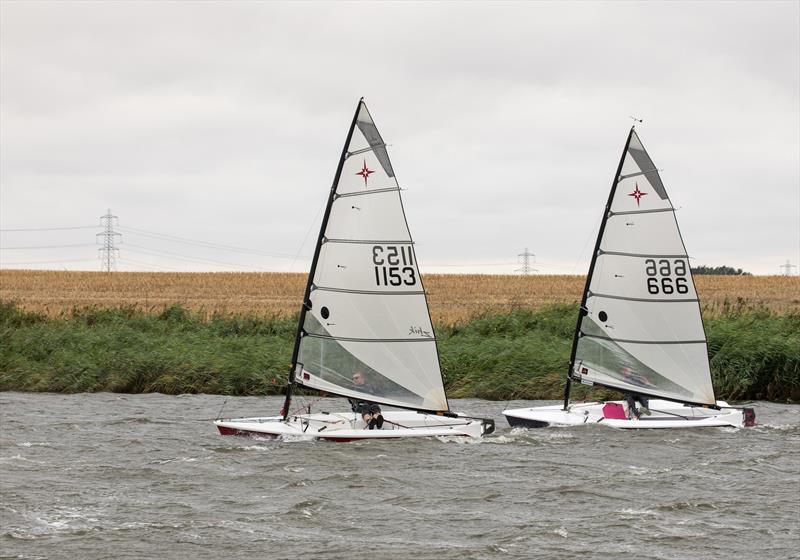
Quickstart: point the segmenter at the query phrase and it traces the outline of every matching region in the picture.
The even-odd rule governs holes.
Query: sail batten
[[[585,333],[581,332],[581,337],[587,337],[611,341],[620,343],[637,344],[654,344],[658,345],[679,344],[706,344],[706,339],[698,340],[654,340],[646,339],[642,340],[626,339]]]
[[[391,188],[377,189],[367,191],[346,193],[344,194],[337,194],[336,198],[354,197],[359,196],[363,196],[388,192],[393,192],[402,190],[398,187],[389,187]]]
[[[681,299],[667,299],[639,298],[608,294],[600,293],[593,293],[590,294],[593,297],[613,299],[651,303],[682,303],[699,302],[699,299],[695,298]]]
[[[650,169],[652,170],[645,171],[641,171],[625,175],[620,176],[616,182],[620,182],[626,179],[639,176],[656,173],[659,171],[656,169]]]
[[[347,152],[345,157],[348,158],[352,156],[372,151],[379,148],[385,148],[386,144],[381,143],[377,143],[376,145],[356,150],[351,152]]]
[[[640,210],[634,210],[615,212],[609,212],[609,217],[619,216],[624,215],[647,214],[651,213],[674,212],[674,209],[670,208],[660,208],[662,209]]]
[[[380,240],[358,239],[346,239],[326,238],[322,241],[325,243],[341,243],[377,245],[388,244],[398,245],[399,244],[413,244],[413,240]]]
[[[652,253],[631,253],[612,251],[601,250],[597,251],[599,255],[609,255],[625,257],[646,258],[673,258],[678,259],[683,258],[687,258],[687,254],[674,254]]]
[[[413,291],[392,291],[386,290],[382,291],[372,290],[359,290],[339,288],[323,286],[315,286],[314,289],[335,292],[356,294],[373,295],[425,295],[425,292],[421,290]]]
[[[383,338],[360,338],[336,336],[325,335],[310,333],[306,333],[305,336],[316,338],[331,340],[351,342],[383,343],[404,343],[435,342],[436,338],[399,338],[395,339]]]
[[[659,173],[635,131],[631,128],[609,196],[585,288],[574,342],[565,401],[569,394],[569,380],[573,377],[581,381],[617,389],[687,403],[715,405],[707,352],[707,343],[688,257],[678,226],[674,210]]]

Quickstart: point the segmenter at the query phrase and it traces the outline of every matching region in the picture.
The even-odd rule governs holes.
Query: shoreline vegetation
[[[163,393],[201,393],[235,395],[271,395],[283,393],[297,324],[297,308],[305,283],[305,275],[272,273],[91,273],[2,270],[0,274],[0,391]],[[562,399],[578,304],[584,276],[522,276],[426,275],[424,279],[436,332],[445,385],[450,398],[515,399]],[[800,277],[697,277],[717,398],[731,401],[762,400],[800,403]],[[579,386],[573,393],[576,399],[616,397],[613,392]]]

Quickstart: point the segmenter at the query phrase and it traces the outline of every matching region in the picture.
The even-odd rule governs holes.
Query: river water
[[[452,409],[496,418],[497,433],[478,441],[434,439],[340,443],[302,441],[279,442],[218,435],[211,421],[227,398],[207,395],[187,396],[95,394],[72,395],[0,393],[0,557],[23,559],[179,558],[270,559],[576,559],[649,559],[800,558],[800,406],[755,403],[758,427],[746,429],[619,431],[599,426],[562,429],[510,430],[501,413],[503,408],[552,403],[451,400]],[[228,398],[224,416],[275,414],[281,398]],[[342,410],[343,400],[318,402],[314,410]]]

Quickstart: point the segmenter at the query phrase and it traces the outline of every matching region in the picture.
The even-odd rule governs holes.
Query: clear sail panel
[[[435,340],[421,338],[410,341],[345,340],[316,334],[302,337],[298,361],[303,364],[302,385],[343,395],[363,397],[367,400],[400,406],[433,410],[447,410],[447,404],[439,370]],[[321,325],[309,325],[310,329],[317,333],[326,331]]]
[[[645,394],[689,402],[711,404],[715,403],[713,391],[704,378],[709,375],[706,343],[659,344],[626,342],[621,339],[606,337],[606,331],[589,318],[584,318],[582,326],[586,333],[579,339],[574,372],[586,380],[617,388],[624,391],[640,392]],[[698,364],[706,363],[705,368],[698,369]]]

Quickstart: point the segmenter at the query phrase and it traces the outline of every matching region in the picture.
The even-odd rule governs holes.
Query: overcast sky
[[[800,2],[361,3],[357,2],[20,2],[1,0],[0,17],[0,267],[99,270],[95,240],[100,216],[110,208],[119,219],[119,270],[308,270],[323,209],[357,100],[363,96],[389,148],[423,272],[513,272],[525,247],[535,254],[538,273],[586,273],[608,191],[634,114],[645,121],[636,127],[670,194],[693,265],[729,265],[759,274],[777,274],[782,263],[800,261]]]

